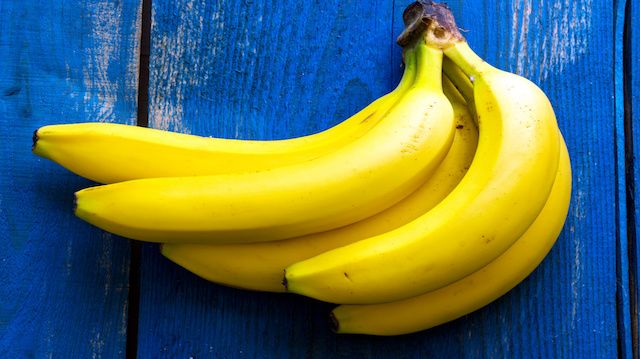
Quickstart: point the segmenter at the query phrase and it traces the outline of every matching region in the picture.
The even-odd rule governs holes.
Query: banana
[[[475,102],[473,96],[473,85],[470,79],[449,59],[445,57],[443,61],[443,72],[452,83],[462,97],[464,98],[470,112],[475,121],[477,121],[477,113],[475,107]]]
[[[412,86],[378,123],[365,134],[329,154],[298,164],[261,171],[210,176],[139,179],[85,189],[76,193],[76,215],[88,222],[118,235],[143,241],[162,242],[236,243],[284,239],[332,229],[356,222],[388,208],[418,188],[432,173],[445,156],[452,142],[454,131],[453,110],[442,92],[441,77],[442,51],[420,40],[413,51],[416,61],[416,77]]]
[[[411,298],[389,303],[365,305],[341,305],[334,309],[330,315],[334,331],[341,333],[383,335],[402,335],[428,329],[464,316],[489,304],[509,291],[521,282],[539,265],[555,243],[564,225],[570,202],[572,183],[570,158],[565,142],[561,139],[561,150],[558,171],[548,199],[542,210],[534,222],[520,238],[504,253],[485,267],[458,281],[439,289]],[[473,103],[473,87],[463,73],[454,74],[458,70],[453,64],[444,62],[443,68],[448,77],[456,78],[459,89],[468,103]]]
[[[394,206],[378,214],[351,225],[328,231],[284,240],[254,243],[218,245],[196,244],[164,244],[161,248],[162,254],[169,259],[205,279],[237,288],[276,292],[284,291],[282,280],[283,269],[290,264],[356,241],[394,229],[412,220],[436,205],[457,185],[468,169],[477,146],[478,133],[474,122],[466,107],[466,103],[449,80],[443,77],[443,89],[453,108],[456,124],[455,137],[448,153],[433,175],[416,191]]]
[[[329,302],[344,304],[368,304],[389,302],[412,297],[450,284],[482,268],[508,249],[531,225],[542,209],[550,192],[557,171],[560,152],[559,132],[552,107],[544,93],[533,83],[519,76],[496,69],[480,59],[469,47],[457,28],[450,12],[444,5],[419,3],[409,6],[405,14],[407,29],[398,41],[402,43],[411,37],[414,30],[424,26],[437,29],[435,36],[441,40],[445,54],[468,75],[474,77],[474,99],[478,118],[479,140],[475,157],[467,173],[458,186],[438,205],[415,220],[395,230],[335,249],[296,263],[286,268],[284,281],[289,291]]]
[[[519,239],[502,255],[480,270],[456,282],[442,288],[411,298],[391,303],[364,305],[341,305],[334,309],[331,314],[334,330],[339,333],[351,333],[381,335],[398,335],[421,331],[454,320],[481,308],[499,298],[525,279],[542,261],[552,247],[562,230],[569,207],[572,183],[570,158],[563,141],[558,171],[549,198],[535,221]]]
[[[390,93],[378,99],[350,118],[331,128],[315,134],[291,139],[268,141],[242,140],[202,137],[136,126],[108,123],[83,123],[43,126],[33,133],[33,153],[51,160],[79,175],[100,183],[111,183],[144,178],[189,176],[256,171],[303,162],[326,154],[358,138],[376,125],[386,112],[412,85],[416,66],[407,66],[399,85]]]

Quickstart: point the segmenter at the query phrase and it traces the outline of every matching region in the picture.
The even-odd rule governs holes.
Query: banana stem
[[[397,42],[404,47],[421,39],[432,47],[442,49],[445,55],[452,60],[467,76],[480,76],[485,70],[493,68],[473,52],[458,29],[452,12],[446,5],[427,0],[418,0],[407,8],[403,14],[405,29],[402,34],[398,37]]]
[[[416,47],[416,61],[417,65],[416,76],[414,86],[419,87],[427,88],[435,90],[442,91],[442,71],[440,70],[442,67],[443,55],[442,50],[434,48],[422,42],[419,42]]]
[[[456,64],[459,69],[463,71],[466,75],[475,77],[480,76],[487,70],[493,69],[493,67],[487,63],[481,58],[471,49],[466,41],[455,42],[454,45],[444,50],[444,54]]]
[[[403,21],[406,28],[398,38],[397,43],[404,47],[416,41],[416,39],[423,39],[428,44],[434,47],[442,49],[446,48],[459,41],[464,41],[464,37],[460,34],[455,23],[455,20],[450,10],[445,4],[441,4],[425,0],[418,0],[405,9],[403,16]]]
[[[443,62],[443,71],[448,79],[449,79],[465,100],[474,121],[478,125],[473,89],[473,84],[467,75],[449,59],[445,58]]]
[[[443,61],[443,71],[447,78],[449,78],[460,92],[467,102],[473,102],[473,85],[469,77],[449,59],[446,57]]]
[[[422,42],[426,43],[426,47],[435,51],[439,50],[452,61],[442,61],[438,64],[443,67],[445,73],[458,89],[465,99],[477,125],[477,115],[475,107],[473,92],[473,86],[468,76],[478,77],[482,76],[483,72],[494,68],[473,52],[458,29],[454,17],[449,8],[445,5],[426,0],[418,0],[407,8],[403,14],[405,29],[397,41],[401,46],[406,47],[413,43],[417,43],[416,47],[422,48]],[[418,77],[420,76],[421,66],[418,65]],[[442,77],[439,73],[440,87]]]
[[[403,57],[405,69],[401,79],[396,89],[400,92],[412,86],[415,80],[416,74],[416,65],[415,50],[412,48],[405,48],[403,53]]]

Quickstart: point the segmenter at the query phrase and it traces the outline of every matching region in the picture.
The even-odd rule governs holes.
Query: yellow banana
[[[570,158],[563,141],[558,171],[550,195],[544,207],[534,222],[520,238],[502,255],[480,270],[456,282],[444,287],[412,298],[389,303],[365,305],[342,305],[334,309],[331,314],[335,330],[339,333],[352,333],[382,335],[397,335],[410,333],[427,329],[458,318],[485,306],[506,293],[526,278],[540,263],[551,249],[562,229],[569,207],[572,183]]]
[[[79,175],[100,183],[112,183],[143,178],[207,175],[264,170],[269,168],[303,162],[326,154],[359,137],[375,126],[388,110],[412,84],[416,68],[412,65],[406,67],[402,78],[395,90],[378,99],[356,114],[336,126],[316,134],[284,140],[264,141],[210,138],[140,127],[109,123],[87,123],[52,125],[39,128],[34,134],[33,153],[51,160]]]
[[[282,282],[282,274],[285,267],[293,263],[353,242],[394,229],[414,219],[440,202],[458,183],[469,167],[477,146],[478,133],[474,122],[467,109],[465,101],[446,78],[442,80],[444,91],[452,105],[456,122],[456,133],[450,149],[445,158],[432,176],[418,189],[396,205],[378,214],[353,224],[329,231],[278,241],[220,245],[194,244],[164,244],[161,248],[162,254],[174,262],[207,280],[239,288],[277,292],[285,291]]]
[[[458,67],[449,59],[445,57],[443,61],[443,71],[447,78],[451,79],[453,84],[461,95],[465,100],[471,114],[476,121],[477,115],[475,107],[475,103],[473,97],[473,86],[471,80],[466,76],[462,70]]]
[[[522,77],[499,70],[482,61],[469,47],[460,34],[448,9],[440,5],[416,3],[405,12],[408,30],[425,24],[438,30],[435,36],[442,40],[446,55],[464,71],[475,78],[474,93],[479,129],[479,140],[476,154],[469,170],[458,186],[438,205],[417,219],[395,230],[329,251],[286,267],[285,282],[289,291],[329,302],[345,304],[367,304],[387,302],[408,298],[445,286],[478,270],[499,256],[519,238],[533,222],[546,202],[557,171],[560,148],[559,133],[553,110],[546,96],[537,86]],[[428,13],[437,7],[438,14]]]
[[[442,51],[427,45],[421,39],[415,50],[416,64],[416,77],[413,85],[391,109],[379,123],[365,134],[331,153],[303,163],[263,171],[211,176],[140,179],[90,188],[76,193],[76,215],[90,223],[121,236],[145,241],[166,242],[234,243],[283,239],[333,229],[356,222],[388,208],[415,190],[429,177],[448,151],[453,139],[454,125],[452,107],[442,92],[441,79]]]

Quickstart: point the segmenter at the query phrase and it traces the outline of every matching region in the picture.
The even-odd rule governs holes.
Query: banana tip
[[[38,130],[40,129],[37,129],[33,131],[32,140],[32,151],[35,151],[36,146],[39,138],[38,134]]]
[[[338,333],[339,331],[339,322],[335,315],[332,310],[329,315],[330,324],[329,322],[330,328],[334,333]]]
[[[282,282],[281,282],[284,287],[284,290],[287,291],[288,291],[288,283],[286,275],[286,270],[287,269],[283,270],[283,275]]]

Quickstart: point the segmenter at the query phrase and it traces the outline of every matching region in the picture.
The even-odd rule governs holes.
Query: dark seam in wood
[[[149,100],[148,96],[149,84],[149,72],[150,50],[151,15],[151,0],[142,0],[142,14],[140,48],[140,57],[138,87],[137,126],[148,127],[148,106]]]
[[[142,243],[134,240],[130,240],[130,257],[129,280],[128,305],[126,342],[126,358],[131,359],[137,358],[139,322],[140,290],[141,259]],[[150,48],[151,34],[151,12],[152,0],[142,0],[141,18],[140,58],[139,66],[137,116],[137,126],[148,127],[149,81]]]
[[[622,49],[623,71],[624,128],[625,132],[625,167],[627,218],[627,241],[629,273],[629,293],[632,351],[633,358],[639,358],[639,348],[638,337],[639,333],[638,324],[638,296],[637,249],[635,208],[634,149],[633,127],[632,118],[631,61],[631,3],[626,1],[625,6]]]
[[[626,349],[626,333],[627,329],[625,325],[626,321],[625,314],[625,285],[626,281],[623,263],[624,256],[622,245],[622,234],[624,230],[625,236],[629,231],[628,214],[629,212],[627,207],[623,218],[620,207],[623,202],[620,186],[621,176],[625,176],[623,180],[627,180],[628,165],[627,158],[627,149],[628,137],[625,123],[623,123],[623,129],[619,128],[618,118],[620,110],[618,103],[619,90],[618,75],[619,70],[617,61],[618,56],[623,56],[618,51],[618,41],[622,40],[618,38],[619,20],[619,8],[615,2],[612,8],[614,17],[613,22],[613,44],[612,49],[614,57],[612,78],[614,86],[613,90],[614,98],[614,116],[615,120],[614,133],[614,173],[616,186],[615,197],[615,214],[616,232],[615,253],[616,257],[615,266],[616,285],[615,294],[616,342],[616,346],[618,357],[625,357]],[[624,136],[624,158],[620,159],[619,136]],[[619,170],[620,166],[620,161],[625,161],[625,173],[621,174]],[[628,184],[625,182],[625,195],[624,204],[628,205],[626,198],[628,195]],[[626,228],[622,228],[621,221],[625,219]]]

